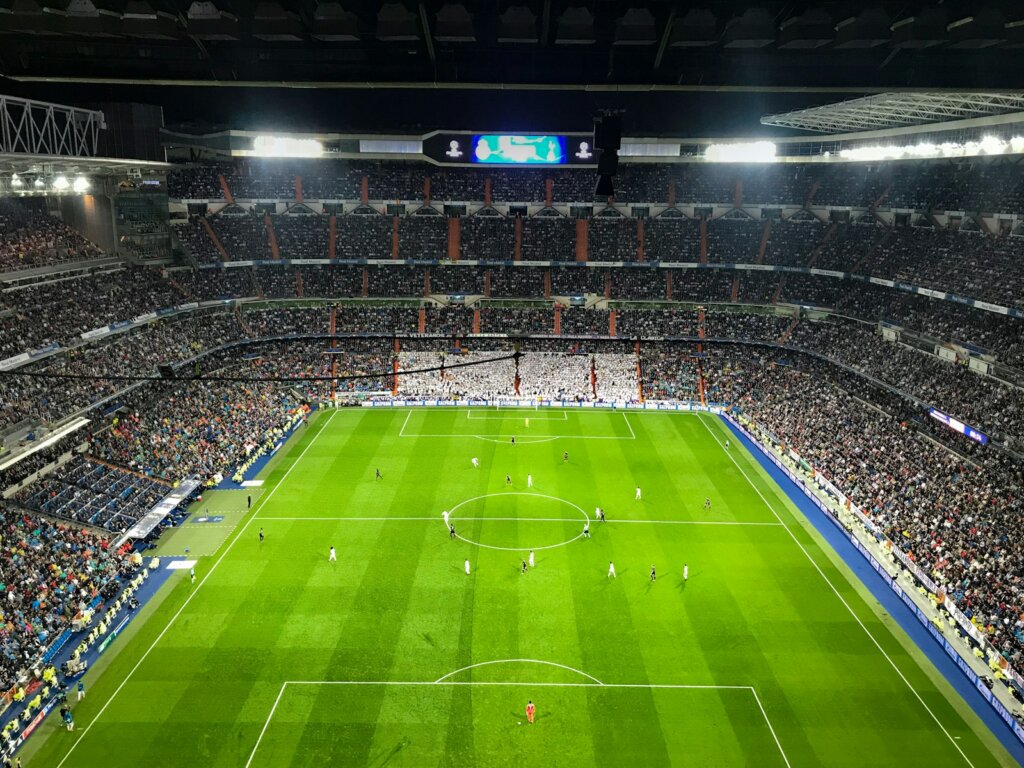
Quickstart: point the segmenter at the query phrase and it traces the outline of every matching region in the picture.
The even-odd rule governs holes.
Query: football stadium
[[[246,0],[15,0],[0,7],[0,767],[47,768],[509,767],[1024,766],[1024,81],[1024,10],[1010,2],[583,2],[579,0],[262,2]]]

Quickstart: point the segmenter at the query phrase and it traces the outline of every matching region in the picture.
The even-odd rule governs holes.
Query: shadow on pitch
[[[382,768],[390,763],[402,753],[411,743],[410,739],[403,737],[391,750],[386,753],[382,754],[378,757],[371,758],[367,765],[376,768]]]
[[[512,711],[510,714],[521,725],[527,725],[528,723],[526,716],[519,712]],[[535,722],[550,717],[551,713],[547,712],[535,714]]]

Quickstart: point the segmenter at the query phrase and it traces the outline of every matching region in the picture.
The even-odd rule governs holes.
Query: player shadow
[[[376,768],[382,768],[390,763],[404,751],[412,742],[407,737],[403,737],[392,749],[375,757],[371,757],[367,765]]]
[[[524,725],[529,724],[524,713],[513,711],[510,713],[513,718],[519,722],[519,724]],[[551,713],[547,712],[542,713],[537,713],[534,718],[535,722],[549,717]]]
[[[677,587],[680,592],[685,592],[687,584],[687,581],[680,579],[677,582]]]
[[[436,647],[436,643],[434,639],[430,633],[425,632],[421,633],[421,637],[426,643],[432,647]]]
[[[630,572],[629,568],[621,570],[616,570],[616,577],[612,578],[607,576],[607,572],[605,572],[604,581],[606,586],[611,583],[615,582],[620,577]]]

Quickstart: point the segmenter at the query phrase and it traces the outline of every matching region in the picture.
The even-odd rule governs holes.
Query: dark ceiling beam
[[[550,0],[544,0],[542,20],[542,26],[540,44],[544,46],[548,45],[550,37],[550,28],[551,6]]]
[[[22,83],[93,84],[130,86],[265,87],[304,89],[316,88],[338,90],[414,90],[459,91],[473,90],[490,91],[553,91],[603,93],[770,93],[865,94],[896,92],[920,92],[923,86],[862,85],[858,86],[807,86],[739,84],[645,84],[581,83],[511,83],[495,82],[371,81],[249,80],[215,81],[200,79],[94,77],[52,76],[30,76],[10,74],[6,78]],[[962,92],[966,87],[938,87],[928,86],[926,90],[940,92]],[[970,87],[971,92],[1002,92],[1007,88],[991,87]]]
[[[418,8],[424,36],[428,53],[432,66],[436,66],[436,60],[434,47],[426,8],[423,2],[420,2]]]
[[[654,71],[660,70],[659,69],[671,35],[672,26],[675,18],[676,10],[674,4],[670,9],[661,37],[653,66]]]

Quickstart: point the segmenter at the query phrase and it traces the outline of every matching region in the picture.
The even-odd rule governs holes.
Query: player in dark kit
[[[450,539],[455,539],[456,537],[456,532],[454,526],[455,525],[449,525],[449,531]]]
[[[524,560],[522,560],[521,567],[521,573],[524,574],[527,572],[527,562]]]
[[[382,475],[378,467],[376,470],[375,476],[375,480],[377,480],[382,479]]]
[[[509,474],[506,474],[506,484],[507,486],[512,484],[511,478]]]
[[[567,450],[563,454],[563,463],[567,463],[569,460],[569,455]]]
[[[652,564],[650,572],[650,579],[653,583],[656,579],[656,569],[654,565]]]
[[[259,530],[259,543],[263,543],[265,537],[263,528],[261,527]]]

